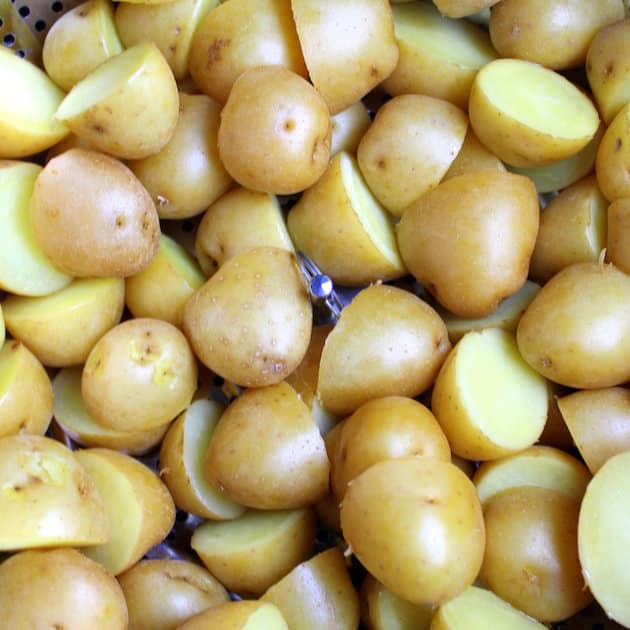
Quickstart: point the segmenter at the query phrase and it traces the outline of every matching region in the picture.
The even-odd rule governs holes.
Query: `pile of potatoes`
[[[0,606],[3,628],[333,630],[536,628],[573,619],[584,609],[630,628],[630,592],[626,569],[630,535],[630,73],[630,21],[625,0],[150,0],[87,0],[60,16],[45,37],[39,66],[0,46],[0,479]],[[340,312],[314,297],[303,255],[343,297]]]

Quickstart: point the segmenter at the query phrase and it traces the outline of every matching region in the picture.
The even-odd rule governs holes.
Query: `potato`
[[[606,246],[608,204],[599,187],[595,175],[590,175],[561,191],[559,195],[553,198],[542,212],[536,242],[530,263],[530,277],[543,284],[563,268],[577,262],[598,261],[601,252]]]
[[[581,455],[592,474],[596,473],[608,459],[619,453],[630,449],[630,391],[624,387],[610,387],[598,389],[577,391],[558,398],[558,407]]]
[[[72,277],[59,271],[50,261],[37,243],[29,214],[29,205],[35,183],[42,169],[39,165],[22,161],[0,160],[0,218],[3,228],[0,232],[0,288],[16,294],[37,296],[50,294],[71,283]],[[0,58],[3,52],[0,46]]]
[[[578,527],[578,540],[579,558],[586,583],[597,601],[606,612],[609,618],[625,626],[630,624],[630,603],[627,597],[627,565],[624,561],[626,556],[620,551],[630,542],[630,533],[627,526],[628,518],[629,490],[628,478],[630,453],[626,451],[609,458],[595,475],[588,487],[580,508]]]
[[[357,594],[349,577],[343,553],[339,547],[333,547],[294,567],[291,572],[273,585],[262,595],[261,600],[276,605],[283,615],[290,627],[308,630],[318,630],[324,628],[334,628],[340,630],[353,630],[359,626],[359,603]]]
[[[210,439],[205,458],[205,476],[236,502],[258,509],[291,509],[307,506],[323,498],[328,490],[329,464],[323,440],[308,408],[293,388],[284,382],[266,387],[248,389],[235,399],[222,414]]]
[[[231,187],[233,181],[221,162],[217,145],[217,137],[220,119],[220,106],[204,94],[188,94],[180,92],[179,97],[180,106],[177,124],[169,141],[157,154],[129,162],[129,166],[151,195],[161,219],[184,219],[200,214]],[[128,6],[132,8],[147,6],[119,4],[123,9]],[[170,7],[171,3],[159,6]]]
[[[438,607],[431,621],[431,630],[459,630],[463,628],[470,630],[484,630],[489,627],[508,628],[515,630],[542,630],[546,627],[507,603],[491,591],[475,586],[471,586],[458,596]]]
[[[592,39],[600,29],[625,17],[624,3],[619,0],[606,0],[594,3],[590,0],[563,0],[551,4],[545,0],[502,0],[492,6],[489,23],[489,32],[493,45],[502,57],[512,57],[535,62],[552,69],[558,70],[583,66],[585,62],[588,49]]]
[[[100,563],[115,575],[127,570],[143,557],[150,548],[163,541],[175,523],[175,506],[167,488],[155,473],[142,463],[128,455],[104,448],[92,448],[75,451],[76,458],[87,471],[104,501],[110,532],[109,539],[105,543],[83,548],[84,554]]]
[[[4,551],[34,548],[72,546],[76,547],[104,543],[113,534],[98,487],[74,453],[60,443],[48,437],[23,433],[0,438],[0,512],[4,515],[0,522],[0,549]]]
[[[423,95],[410,94],[396,96],[379,108],[373,122],[361,139],[357,152],[357,159],[362,174],[370,189],[387,210],[396,216],[401,216],[405,208],[423,194],[438,185],[462,147],[468,124],[466,114],[460,109],[446,101]]]
[[[275,247],[259,247],[230,258],[188,301],[184,309],[182,322],[183,328],[198,358],[209,368],[231,382],[246,387],[258,387],[279,383],[298,366],[308,347],[312,325],[312,308],[302,275],[292,253]]]
[[[427,390],[432,384],[451,347],[445,325],[433,308],[416,296],[399,288],[377,284],[361,290],[343,311],[333,331],[328,335],[320,361],[317,391],[322,406],[331,413],[339,415],[350,414],[362,404],[374,398],[391,395],[414,397]]]
[[[98,564],[74,549],[54,549],[25,551],[15,554],[0,565],[0,607],[3,612],[3,624],[8,628],[66,628],[74,630],[124,630],[128,625],[128,614],[124,596],[118,583],[113,576]]]
[[[604,196],[610,201],[629,196],[630,192],[630,179],[628,172],[630,165],[630,102],[622,107],[606,129],[597,150],[595,168],[598,183]]]
[[[398,251],[395,236],[393,219],[372,195],[363,178],[355,158],[346,152],[340,152],[333,157],[322,177],[304,193],[290,210],[287,219],[287,226],[296,248],[304,253],[327,275],[334,281],[346,286],[362,286],[370,282],[391,280],[406,275],[406,269]]]
[[[45,366],[58,367],[83,364],[92,347],[101,336],[120,321],[124,305],[124,280],[117,278],[86,278],[75,280],[69,285],[50,295],[34,297],[11,295],[3,303],[5,323],[12,337],[23,342]]]
[[[225,261],[237,254],[257,247],[266,246],[276,247],[293,252],[294,248],[287,230],[283,213],[276,195],[251,190],[237,186],[212,203],[204,213],[195,233],[195,251],[201,267],[209,278]]]
[[[543,622],[555,622],[569,618],[592,602],[593,597],[585,586],[578,557],[577,532],[580,501],[546,488],[531,486],[523,486],[507,489],[488,500],[484,507],[484,519],[486,531],[486,544],[484,560],[479,576],[482,582],[500,597],[527,614]]]
[[[630,19],[626,18],[601,28],[592,39],[587,54],[585,68],[588,82],[599,111],[605,123],[609,124],[621,109],[630,99],[630,77],[625,61],[630,50],[628,35],[630,28]]]
[[[158,252],[149,264],[141,270],[125,279],[125,304],[134,317],[146,317],[160,319],[180,327],[185,304],[194,292],[204,284],[206,278],[193,256],[175,240],[161,233]]]
[[[73,87],[60,104],[53,116],[78,136],[90,142],[99,150],[124,159],[138,159],[156,153],[167,143],[174,131],[179,114],[179,101],[176,83],[171,70],[163,55],[153,42],[142,42],[110,58],[89,73]]]
[[[112,3],[108,0],[86,0],[57,18],[52,24],[45,38],[42,49],[42,59],[44,68],[48,76],[63,90],[67,92],[90,72],[111,57],[119,54],[124,50],[114,23],[114,11]]]
[[[0,82],[6,86],[11,85],[11,90],[3,90],[0,100],[0,158],[17,158],[29,156],[49,148],[66,136],[70,131],[64,123],[54,118],[54,114],[65,95],[41,69],[16,55],[4,46],[0,46]]]
[[[191,539],[191,546],[211,573],[227,588],[243,596],[259,596],[301,562],[311,557],[314,543],[316,520],[311,507],[301,509],[280,511],[268,510],[249,510],[236,519],[223,522],[205,522],[195,529]]]
[[[36,179],[30,203],[31,222],[35,238],[44,253],[58,269],[75,277],[123,277],[134,273],[147,266],[156,254],[159,246],[159,221],[155,207],[147,191],[129,169],[116,159],[96,151],[81,149],[71,149],[48,162]],[[90,204],[85,204],[85,199],[92,199]]]
[[[44,367],[34,354],[22,343],[8,338],[0,347],[0,436],[6,436],[24,432],[42,435],[47,431],[53,415],[53,392],[50,380]]]
[[[236,79],[222,110],[218,134],[219,155],[228,173],[240,184],[251,189],[276,194],[290,194],[302,191],[317,181],[327,167],[330,156],[332,125],[326,103],[314,87],[299,75],[281,66],[258,66],[245,71]]]
[[[429,3],[416,1],[392,6],[396,40],[399,50],[399,58],[396,68],[381,84],[390,95],[416,93],[446,100],[463,109],[467,107],[471,85],[478,70],[497,56],[486,31],[476,25],[464,20],[457,20],[443,17],[437,9]]]
[[[205,630],[209,628],[237,628],[241,630],[290,630],[280,610],[272,604],[258,601],[243,601],[231,601],[211,608],[198,614],[180,626],[176,630]]]
[[[143,454],[151,450],[159,444],[167,431],[168,425],[164,425],[154,428],[130,432],[117,431],[101,426],[91,418],[86,410],[81,393],[81,387],[82,365],[59,370],[51,381],[54,395],[54,418],[56,422],[63,430],[64,434],[80,445],[88,447],[102,447],[125,452],[132,455],[138,455]]]
[[[197,399],[171,425],[160,447],[160,476],[169,489],[176,505],[180,509],[207,519],[220,520],[227,520],[238,517],[245,511],[245,507],[229,499],[224,492],[206,478],[204,469],[205,455],[210,441],[224,409],[218,402],[206,399]]]
[[[346,0],[342,3],[333,3],[320,0],[291,0],[291,6],[301,47],[310,79],[317,90],[323,97],[331,113],[336,114],[350,106],[364,96],[392,73],[398,60],[398,48],[395,40],[392,14],[389,0]],[[325,55],[322,50],[322,42],[327,42]]]
[[[273,65],[282,66],[304,78],[308,76],[291,10],[290,0],[237,0],[236,2],[222,3],[208,14],[199,25],[192,40],[189,67],[191,76],[202,91],[221,104],[225,104],[235,79],[247,69],[261,65]]]
[[[441,182],[464,173],[472,171],[487,170],[496,170],[504,172],[506,169],[503,163],[479,141],[473,130],[468,125],[463,144],[458,153],[441,180]]]
[[[109,330],[93,347],[83,367],[81,390],[87,412],[101,425],[119,431],[130,431],[152,429],[167,424],[189,405],[197,385],[197,365],[192,351],[183,333],[171,324],[152,318],[135,318],[124,322]]]
[[[432,458],[408,456],[379,462],[361,473],[348,488],[341,507],[341,525],[344,536],[354,554],[372,575],[398,596],[419,605],[438,605],[456,596],[473,583],[481,566],[485,541],[485,532],[480,503],[473,484],[464,473],[451,463]]]
[[[579,502],[582,498],[591,477],[585,465],[575,457],[559,449],[547,446],[535,445],[511,455],[493,461],[481,463],[473,478],[482,506],[506,489],[524,486],[542,487],[567,496]]]
[[[470,123],[479,139],[498,157],[509,164],[522,167],[534,166],[563,159],[575,154],[588,144],[597,130],[600,122],[598,112],[588,97],[559,73],[534,63],[517,59],[499,59],[486,64],[475,77],[471,90],[468,108]]]
[[[229,601],[229,595],[223,586],[206,570],[193,562],[169,558],[142,560],[117,577],[127,604],[130,626],[136,630],[170,630],[180,625],[196,614],[206,609]]]
[[[146,40],[153,41],[161,51],[172,70],[175,79],[181,80],[187,77],[193,37],[199,25],[208,13],[219,4],[218,0],[176,0],[171,2],[143,2],[139,3],[123,2],[117,5],[115,15],[115,24],[124,46],[129,48]]]
[[[356,149],[362,136],[370,125],[371,121],[370,115],[366,106],[361,99],[331,117],[332,127],[331,156],[341,151],[346,151],[352,154],[356,154]]]
[[[379,461],[410,455],[433,457],[450,462],[451,458],[450,446],[439,424],[429,409],[413,399],[399,396],[390,396],[371,400],[360,406],[344,423],[334,457],[331,461],[331,486],[338,499],[342,501],[348,486],[356,476]]]
[[[607,219],[606,252],[609,261],[626,274],[630,274],[630,243],[628,242],[630,225],[630,203],[626,198],[622,198],[615,201],[608,206]]]
[[[536,442],[544,427],[548,408],[547,388],[545,380],[525,362],[519,353],[514,335],[500,328],[490,328],[477,332],[469,332],[460,340],[441,367],[432,391],[431,408],[448,439],[453,453],[470,460],[490,460],[523,450]]]
[[[523,314],[517,329],[517,340],[520,353],[531,366],[548,379],[567,386],[577,388],[593,388],[613,386],[623,383],[630,378],[630,321],[626,315],[630,291],[630,278],[612,265],[595,262],[571,264],[554,276],[539,292]]]
[[[483,317],[493,312],[501,300],[518,291],[527,279],[530,258],[535,244],[539,221],[538,198],[532,181],[522,176],[496,171],[482,171],[463,174],[443,182],[408,206],[397,226],[398,243],[402,257],[409,270],[440,304],[453,313],[465,317]]]
[[[539,439],[539,444],[556,447],[566,451],[570,451],[576,447],[573,439],[558,407],[558,399],[567,393],[568,388],[547,380],[549,405],[547,418],[545,427]]]

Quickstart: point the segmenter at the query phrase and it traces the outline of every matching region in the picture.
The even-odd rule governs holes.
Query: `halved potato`
[[[239,601],[231,601],[211,608],[196,615],[177,628],[177,630],[206,630],[210,628],[224,629],[233,628],[241,630],[290,630],[281,612],[277,607],[270,603],[258,601],[241,600]]]
[[[331,156],[343,150],[352,154],[356,154],[356,149],[363,134],[369,126],[371,122],[370,114],[363,100],[359,100],[331,117],[332,125]]]

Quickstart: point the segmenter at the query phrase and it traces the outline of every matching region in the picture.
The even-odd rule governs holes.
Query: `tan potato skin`
[[[460,150],[447,171],[442,178],[443,181],[467,172],[475,172],[481,170],[497,170],[505,173],[506,169],[502,161],[481,143],[470,126],[468,126],[464,140]]]
[[[626,104],[619,111],[605,131],[596,152],[595,170],[598,183],[603,194],[611,202],[617,199],[630,196],[630,176],[628,171],[630,167],[630,104]]]
[[[606,254],[609,260],[623,272],[630,275],[630,200],[623,198],[615,201],[608,206],[607,220],[608,218],[606,246]]]

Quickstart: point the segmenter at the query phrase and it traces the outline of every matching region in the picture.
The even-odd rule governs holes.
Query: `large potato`
[[[530,259],[535,243],[539,222],[539,209],[537,193],[531,180],[519,175],[492,170],[463,174],[445,181],[419,198],[406,209],[397,227],[398,242],[402,257],[411,273],[449,311],[465,317],[482,317],[494,311],[500,301],[519,290],[527,279]]]
[[[312,325],[312,308],[303,277],[291,252],[273,247],[259,247],[230,258],[188,301],[183,312],[183,328],[200,360],[212,370],[232,382],[245,387],[257,387],[279,383],[298,366],[308,347]]]
[[[595,262],[571,264],[554,276],[539,292],[523,314],[517,329],[517,340],[520,353],[531,366],[548,379],[567,386],[577,388],[592,388],[613,386],[626,382],[630,377],[630,319],[627,314],[630,301],[630,278],[612,265]]]
[[[158,252],[160,231],[158,216],[154,205],[146,189],[126,166],[114,158],[97,151],[81,149],[71,149],[49,161],[37,177],[30,204],[31,221],[35,237],[43,252],[57,268],[75,277],[115,276],[122,277],[135,273],[146,266]]]

